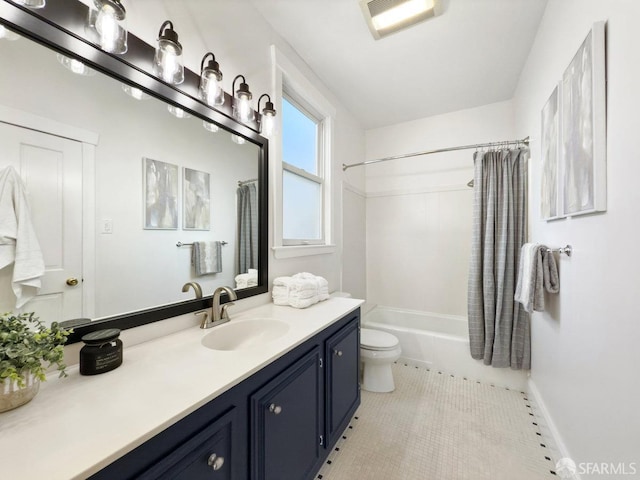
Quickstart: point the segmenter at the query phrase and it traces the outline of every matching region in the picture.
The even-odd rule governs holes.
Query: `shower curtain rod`
[[[342,164],[343,171],[345,171],[349,168],[383,162],[391,160],[400,159],[411,157],[451,151],[481,148],[512,144],[523,144],[527,146],[529,145],[529,138],[528,136],[523,139],[507,141],[485,143],[461,146],[444,148],[407,154],[392,156],[379,159],[370,160],[348,165],[346,164]]]

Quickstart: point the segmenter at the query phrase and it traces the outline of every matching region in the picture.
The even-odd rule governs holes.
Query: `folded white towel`
[[[43,257],[30,216],[26,191],[20,177],[13,167],[9,166],[0,172],[0,269],[14,262],[14,268],[12,280],[12,288],[16,297],[16,308],[20,308],[36,295],[41,286],[41,278],[44,274],[45,268]]]
[[[273,284],[272,297],[275,304],[280,305],[288,305],[297,308],[305,308],[319,302],[329,298],[328,281],[322,277],[318,277],[308,272],[302,272],[289,277],[278,277],[274,279]]]
[[[318,296],[315,296],[307,298],[300,298],[293,296],[294,297],[289,296],[289,306],[296,308],[306,308],[310,306],[319,302]]]
[[[247,273],[240,274],[235,276],[236,288],[246,288],[254,286],[257,286],[257,280],[258,269],[249,269]]]

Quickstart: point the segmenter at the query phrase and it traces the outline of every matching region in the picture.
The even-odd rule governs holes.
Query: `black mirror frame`
[[[0,0],[0,24],[10,28],[23,36],[65,55],[79,60],[92,68],[120,81],[133,86],[165,102],[179,107],[193,115],[213,122],[226,131],[238,135],[260,147],[259,164],[259,247],[258,286],[237,291],[237,298],[241,299],[268,292],[268,140],[259,134],[259,125],[254,121],[247,125],[239,123],[232,116],[232,98],[226,91],[224,104],[214,109],[198,98],[199,74],[185,68],[185,82],[178,86],[169,85],[152,74],[154,47],[129,33],[127,54],[119,55],[106,53],[83,36],[84,28],[88,13],[88,7],[77,0],[48,0],[44,9],[32,10],[8,0]],[[79,342],[86,333],[105,328],[127,329],[212,307],[212,297],[205,297],[113,316],[77,326],[67,340],[67,344]],[[229,298],[225,294],[221,302],[226,302]]]

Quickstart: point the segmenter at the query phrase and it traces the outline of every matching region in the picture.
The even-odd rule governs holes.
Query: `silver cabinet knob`
[[[214,471],[216,471],[220,469],[224,464],[224,457],[219,456],[215,453],[211,454],[208,460],[208,465],[212,467]]]
[[[272,403],[269,407],[269,412],[270,412],[276,415],[280,414],[282,410],[282,406],[278,406]]]
[[[343,352],[337,349],[334,349],[334,354],[340,357],[343,355]]]

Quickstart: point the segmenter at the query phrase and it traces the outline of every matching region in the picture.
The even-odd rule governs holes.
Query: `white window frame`
[[[284,90],[288,98],[297,107],[319,120],[318,129],[318,177],[322,177],[322,227],[323,237],[321,242],[298,243],[293,239],[283,240],[283,174],[285,169],[307,178],[312,174],[290,165],[285,166],[282,160],[282,142],[281,135],[277,135],[270,145],[274,168],[273,250],[276,258],[284,258],[333,253],[337,250],[333,240],[332,222],[333,218],[332,186],[333,128],[336,109],[313,84],[276,47],[271,46],[273,84],[275,88],[276,109],[281,112],[283,94]],[[282,131],[282,117],[278,116],[280,124],[280,131]]]

